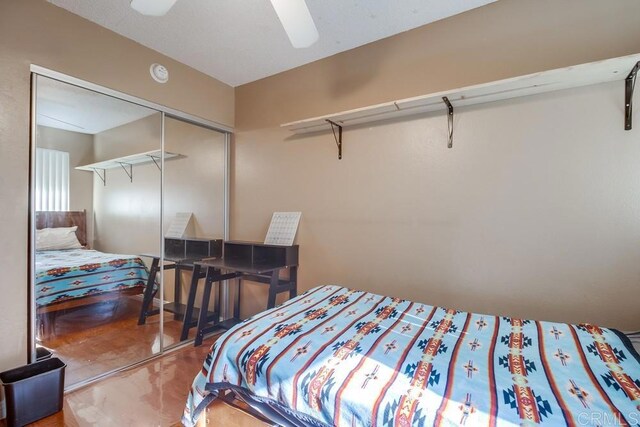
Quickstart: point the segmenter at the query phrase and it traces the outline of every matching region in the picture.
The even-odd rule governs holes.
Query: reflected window
[[[69,210],[69,153],[63,151],[40,148],[36,148],[35,179],[35,203],[36,211],[65,211]]]

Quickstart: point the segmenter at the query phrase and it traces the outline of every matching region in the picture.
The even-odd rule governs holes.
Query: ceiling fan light
[[[279,19],[287,34],[291,43],[294,48],[305,48],[310,46],[318,40],[319,34],[309,10],[304,0],[270,0],[273,6]]]
[[[130,4],[131,8],[144,15],[151,16],[162,16],[166,14],[173,6],[177,0],[131,0]]]

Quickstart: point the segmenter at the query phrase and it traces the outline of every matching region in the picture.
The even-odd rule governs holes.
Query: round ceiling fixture
[[[152,77],[156,82],[161,83],[166,83],[169,79],[169,73],[166,67],[157,63],[155,63],[150,66],[150,73]]]

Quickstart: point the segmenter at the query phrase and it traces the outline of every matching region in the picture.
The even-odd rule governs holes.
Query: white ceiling
[[[40,76],[37,82],[37,101],[36,108],[38,125],[51,127],[81,133],[94,134],[138,120],[158,112],[147,108],[85,89]]]
[[[177,60],[232,86],[236,86],[262,78],[445,18],[492,2],[496,0],[306,0],[320,34],[320,40],[308,49],[293,49],[269,0],[179,0],[165,17],[146,17],[129,8],[130,0],[49,0],[50,2]]]

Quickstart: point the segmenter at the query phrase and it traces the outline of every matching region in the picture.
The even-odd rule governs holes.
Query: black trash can
[[[64,376],[66,366],[59,358],[48,358],[37,362],[0,373],[0,380],[4,386],[8,427],[22,426],[53,414],[61,410],[63,406]]]

